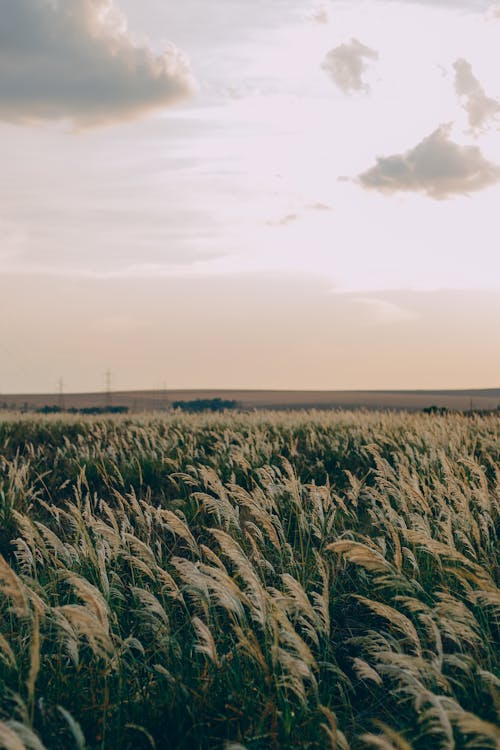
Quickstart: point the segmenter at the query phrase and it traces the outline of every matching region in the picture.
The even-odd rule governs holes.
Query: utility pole
[[[61,411],[64,411],[65,409],[64,386],[64,382],[62,377],[60,377],[58,383],[58,406]]]

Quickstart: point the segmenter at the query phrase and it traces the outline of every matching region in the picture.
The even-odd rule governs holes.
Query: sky
[[[500,193],[500,4],[477,0],[187,0],[0,0],[0,382],[0,393],[54,392],[62,378],[66,392],[104,390],[106,371],[111,370],[113,388],[403,389],[500,387],[500,253],[498,215]]]

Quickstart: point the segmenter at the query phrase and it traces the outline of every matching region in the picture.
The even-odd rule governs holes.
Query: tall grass
[[[242,748],[401,748],[500,748],[500,609],[498,531],[500,500],[500,420],[495,417],[434,416],[361,413],[266,414],[151,418],[2,418],[0,431],[0,747],[95,750]]]

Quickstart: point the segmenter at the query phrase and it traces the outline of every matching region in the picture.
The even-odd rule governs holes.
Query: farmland
[[[500,504],[500,417],[352,412],[237,413],[101,418],[2,416],[0,428],[0,747],[8,749],[86,750],[317,749],[499,748],[500,744],[500,610],[498,529]]]

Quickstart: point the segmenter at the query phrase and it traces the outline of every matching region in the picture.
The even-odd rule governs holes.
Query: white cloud
[[[455,194],[465,194],[485,188],[500,181],[500,166],[488,161],[476,145],[460,145],[450,139],[451,125],[445,123],[420,142],[417,146],[403,153],[377,158],[375,166],[358,176],[358,181],[363,187],[389,193],[400,191],[422,192],[435,199],[443,199]]]
[[[176,103],[193,93],[194,83],[186,61],[178,49],[172,44],[163,55],[155,55],[149,47],[136,44],[127,30],[125,18],[114,6],[111,0],[0,0],[0,119],[17,122],[69,119],[80,125],[91,125],[136,117],[152,110]]]
[[[364,306],[368,314],[368,324],[375,325],[390,325],[418,320],[421,315],[414,310],[409,309],[396,304],[388,300],[370,297],[354,297],[353,301]]]
[[[370,48],[363,44],[357,39],[353,38],[350,43],[342,44],[329,51],[322,65],[323,70],[325,70],[340,89],[346,93],[354,91],[368,91],[370,87],[363,81],[363,75],[369,67],[364,60],[377,60],[379,56],[377,51]]]
[[[462,102],[468,117],[469,124],[473,132],[484,130],[488,120],[496,118],[500,112],[500,102],[487,96],[485,91],[478,80],[473,74],[471,64],[466,60],[461,58],[456,60],[453,66],[455,71],[455,89]]]

